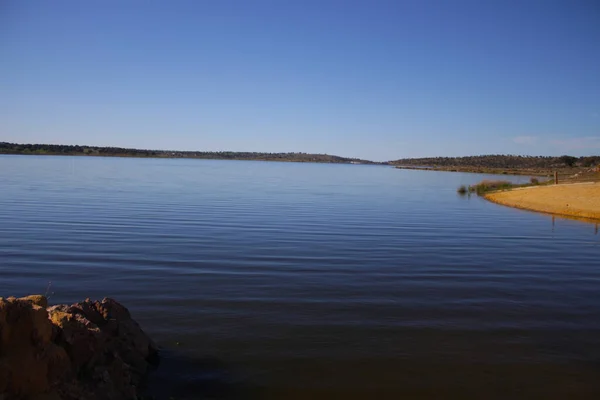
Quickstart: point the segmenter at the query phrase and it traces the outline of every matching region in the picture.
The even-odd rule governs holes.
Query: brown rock
[[[50,387],[48,379],[48,360],[45,356],[45,350],[55,347],[50,341],[52,334],[52,325],[48,319],[46,310],[27,299],[23,300],[12,298],[0,300],[0,387],[9,394],[25,396],[49,391]]]
[[[35,400],[50,399],[57,400],[86,399],[93,400],[114,399],[132,399],[139,395],[138,389],[143,383],[151,358],[156,356],[157,348],[131,316],[126,308],[114,300],[106,298],[100,302],[87,299],[79,304],[54,306],[46,309],[47,301],[44,296],[30,296],[23,298],[0,298],[0,399],[30,399]]]
[[[21,298],[20,300],[24,301],[28,301],[32,303],[45,309],[46,308],[48,307],[48,302],[46,297],[41,295],[31,295]]]
[[[0,393],[3,393],[7,391],[8,383],[9,385],[10,374],[10,370],[8,362],[8,360],[3,360],[1,361],[0,362]]]

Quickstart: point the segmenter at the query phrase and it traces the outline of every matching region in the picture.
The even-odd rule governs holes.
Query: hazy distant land
[[[173,158],[185,158],[227,160],[248,160],[271,161],[331,163],[381,164],[371,161],[325,154],[313,154],[297,152],[285,153],[251,152],[215,151],[188,151],[166,150],[154,150],[112,147],[105,147],[78,145],[34,144],[21,144],[0,142],[0,154],[47,155],[97,156],[132,157]]]
[[[401,169],[422,169],[443,171],[517,175],[548,175],[556,171],[564,175],[571,175],[579,170],[584,171],[594,167],[600,165],[600,156],[575,157],[566,155],[560,156],[531,156],[509,155],[479,155],[481,156],[451,157],[409,158],[387,162]]]

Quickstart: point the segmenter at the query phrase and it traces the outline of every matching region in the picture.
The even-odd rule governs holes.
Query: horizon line
[[[111,145],[64,144],[58,143],[21,143],[0,141],[0,144],[17,145],[55,146],[97,148],[106,148],[126,150],[145,151],[171,152],[184,153],[236,153],[265,154],[294,154],[319,155],[342,158],[352,160],[357,160],[375,163],[387,163],[402,160],[413,160],[439,158],[457,158],[479,157],[494,156],[517,157],[540,158],[558,158],[569,154],[564,154],[560,156],[538,155],[499,154],[494,154],[490,153],[486,154],[455,156],[435,156],[413,157],[404,157],[383,161],[376,161],[355,157],[348,157],[335,154],[323,153],[291,151],[281,151],[277,152],[269,151],[250,151],[228,150],[188,150],[166,149],[159,149],[115,146]],[[580,156],[576,158],[596,157],[600,155],[591,155],[589,156]]]

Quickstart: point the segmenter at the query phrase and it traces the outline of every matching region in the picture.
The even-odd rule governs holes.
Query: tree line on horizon
[[[74,155],[136,157],[181,158],[215,159],[224,160],[254,160],[308,162],[378,164],[414,167],[461,167],[494,168],[547,169],[567,167],[591,167],[600,165],[600,156],[590,156],[576,157],[565,155],[557,157],[549,156],[493,155],[485,155],[458,157],[441,157],[407,158],[386,162],[376,162],[355,158],[351,158],[325,154],[316,154],[299,152],[277,153],[262,152],[196,151],[154,150],[112,147],[50,144],[23,144],[0,142],[0,154]]]
[[[308,162],[337,163],[365,163],[376,164],[371,161],[325,154],[315,154],[299,152],[278,153],[260,152],[207,151],[186,151],[164,150],[154,150],[112,147],[48,144],[23,144],[0,142],[0,154],[67,155],[106,156],[135,157],[181,158],[217,159],[222,160],[254,160]]]
[[[489,168],[509,168],[532,169],[546,169],[570,167],[591,167],[600,165],[600,156],[589,156],[577,157],[566,155],[556,157],[552,156],[532,156],[510,155],[480,155],[478,156],[454,157],[408,158],[391,161],[388,164],[399,166],[424,167],[466,167]]]

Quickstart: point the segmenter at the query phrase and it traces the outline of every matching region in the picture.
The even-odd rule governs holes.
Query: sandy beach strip
[[[504,205],[528,210],[560,215],[583,218],[600,219],[600,182],[595,183],[568,184],[545,186],[538,186],[499,192],[489,193],[484,197],[493,202]]]

